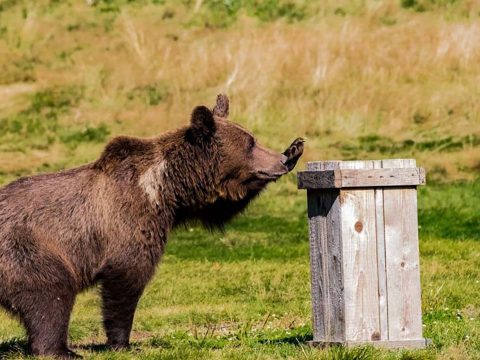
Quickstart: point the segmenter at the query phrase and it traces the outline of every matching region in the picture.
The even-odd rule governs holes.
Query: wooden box
[[[426,344],[422,331],[418,236],[417,203],[416,186],[425,184],[425,170],[416,167],[415,160],[407,159],[396,160],[308,162],[307,171],[298,172],[298,188],[307,190],[310,245],[314,345],[342,344],[348,346],[360,344],[370,344],[383,347],[424,348]]]

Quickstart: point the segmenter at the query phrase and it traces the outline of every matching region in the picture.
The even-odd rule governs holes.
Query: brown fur
[[[116,348],[128,346],[133,317],[137,303],[163,252],[168,233],[178,224],[191,220],[199,220],[207,227],[220,227],[243,209],[270,182],[292,169],[304,149],[302,141],[297,140],[283,155],[261,147],[247,131],[228,121],[228,98],[220,94],[213,112],[202,106],[194,108],[190,126],[150,139],[119,137],[112,140],[96,162],[66,171],[20,179],[0,189],[0,304],[13,313],[18,315],[27,329],[32,354],[51,355],[64,357],[75,356],[67,347],[67,335],[69,319],[76,293],[100,281],[103,303],[103,319],[109,345]]]

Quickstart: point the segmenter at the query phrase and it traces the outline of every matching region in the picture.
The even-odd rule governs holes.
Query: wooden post
[[[425,171],[416,167],[415,160],[407,159],[394,160],[309,162],[306,170],[298,173],[298,188],[307,189],[310,244],[312,300],[313,316],[313,345],[342,344],[348,346],[360,344],[370,344],[383,347],[424,348],[428,342],[422,337],[421,303],[418,239],[417,200],[416,186],[425,184]]]

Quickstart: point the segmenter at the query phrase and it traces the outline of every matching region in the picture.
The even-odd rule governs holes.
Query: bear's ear
[[[216,127],[212,112],[208,108],[204,106],[197,106],[193,111],[191,117],[191,123],[190,132],[193,137],[199,139],[207,139],[215,133]]]
[[[228,97],[224,94],[219,94],[218,96],[217,94],[217,99],[216,104],[213,110],[213,115],[219,117],[223,118],[227,118],[229,114],[229,101]]]

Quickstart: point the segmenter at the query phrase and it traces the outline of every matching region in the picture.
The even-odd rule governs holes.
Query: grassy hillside
[[[425,335],[433,340],[433,347],[424,351],[379,351],[372,348],[315,350],[302,345],[311,338],[309,273],[305,194],[296,190],[294,173],[277,183],[223,234],[211,234],[197,227],[179,230],[171,237],[165,258],[140,304],[133,331],[134,347],[128,351],[113,353],[99,346],[104,340],[96,288],[78,297],[69,335],[78,352],[90,359],[150,358],[207,359],[299,358],[314,359],[480,359],[480,204],[480,108],[478,83],[480,79],[480,3],[473,1],[439,0],[366,1],[194,0],[98,1],[91,6],[80,0],[0,0],[0,185],[23,175],[57,170],[95,160],[107,140],[118,134],[152,136],[187,123],[190,110],[197,104],[213,105],[217,92],[229,93],[232,118],[255,132],[262,143],[281,150],[299,135],[309,139],[300,168],[309,160],[413,157],[428,170],[429,185],[419,191],[422,282]],[[25,339],[21,325],[0,311],[0,358],[23,358]]]
[[[319,2],[267,0],[195,1],[100,1],[94,6],[88,6],[82,1],[51,1],[1,0],[0,8],[0,172],[6,180],[13,174],[23,174],[75,165],[96,158],[105,139],[119,133],[152,136],[185,123],[192,108],[201,103],[212,105],[217,92],[226,91],[232,98],[232,117],[254,131],[268,145],[282,149],[294,135],[308,137],[308,146],[304,160],[342,158],[372,158],[398,156],[413,156],[429,169],[431,180],[470,179],[480,170],[480,134],[478,81],[480,74],[480,6],[477,2],[448,0],[356,1],[325,1]]]

